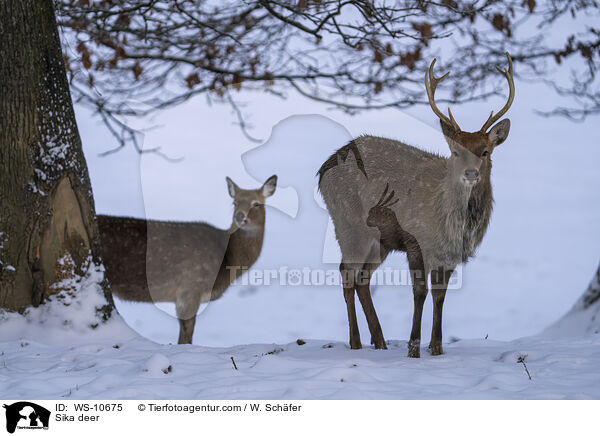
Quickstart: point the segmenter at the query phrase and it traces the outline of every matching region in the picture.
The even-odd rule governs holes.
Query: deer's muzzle
[[[465,170],[465,178],[470,181],[474,181],[478,179],[479,175],[479,171],[477,170],[472,169],[469,169]]]
[[[244,213],[240,212],[237,212],[235,216],[236,223],[240,226],[242,226],[246,224],[248,220],[247,219]]]

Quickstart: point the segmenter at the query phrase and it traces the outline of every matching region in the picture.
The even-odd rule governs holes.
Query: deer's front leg
[[[435,272],[432,272],[432,286],[433,308],[433,323],[431,339],[429,347],[433,356],[440,355],[444,353],[442,345],[442,318],[443,306],[449,281],[454,269],[449,269],[447,270],[441,269]]]
[[[419,358],[420,354],[421,324],[423,307],[427,294],[427,278],[423,262],[421,252],[409,252],[408,255],[409,266],[411,273],[413,284],[414,306],[413,319],[410,339],[408,345],[408,357]]]
[[[410,339],[408,345],[408,357],[416,358],[420,357],[421,322],[424,302],[427,294],[427,290],[418,290],[414,289],[414,307],[413,320]]]
[[[195,316],[187,320],[179,319],[180,329],[178,344],[192,344],[193,335],[195,324],[196,319]]]
[[[191,344],[192,342],[197,313],[200,302],[200,294],[188,291],[179,294],[176,298],[176,313],[180,326],[180,330],[178,342],[180,344]]]

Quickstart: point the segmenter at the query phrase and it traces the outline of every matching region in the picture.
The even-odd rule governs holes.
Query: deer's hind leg
[[[354,286],[355,276],[355,269],[343,262],[340,265],[340,271],[342,278],[342,284],[345,302],[346,302],[349,325],[349,331],[350,345],[351,349],[358,349],[362,348],[356,313],[355,302],[355,290]]]
[[[370,289],[370,281],[373,274],[376,270],[383,262],[387,256],[388,252],[379,246],[374,246],[370,254],[368,262],[364,264],[358,275],[356,285],[356,290],[368,323],[371,336],[371,343],[378,349],[387,349],[381,326],[374,306]]]
[[[361,228],[344,223],[343,229],[352,229],[352,231],[342,234],[337,234],[342,254],[342,261],[340,265],[340,270],[345,301],[347,306],[349,326],[350,346],[353,350],[362,348],[356,313],[355,300],[355,290],[357,290],[357,281],[359,274],[368,258],[371,250],[371,239]],[[336,232],[339,227],[336,224]]]
[[[371,342],[375,347],[377,349],[387,349],[381,326],[372,300],[369,284],[368,283],[363,285],[359,285],[355,288],[366,317],[371,335]]]

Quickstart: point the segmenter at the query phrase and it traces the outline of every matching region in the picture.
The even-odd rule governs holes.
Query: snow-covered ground
[[[377,351],[372,349],[350,350],[345,343],[310,340],[302,347],[295,344],[255,344],[221,348],[159,345],[144,339],[98,342],[90,344],[51,347],[33,341],[15,341],[2,344],[0,379],[0,398],[72,399],[396,399],[598,399],[600,395],[598,368],[600,361],[600,339],[596,336],[587,339],[551,341],[530,338],[507,342],[487,341],[482,339],[460,341],[446,346],[446,355],[433,358],[426,356],[420,360],[406,358],[406,341],[393,341],[388,351]],[[522,363],[517,363],[520,356],[527,356],[524,360],[533,379],[528,378]],[[234,369],[231,358],[235,359],[238,370]]]
[[[138,336],[117,316],[94,330],[85,325],[93,316],[94,305],[100,301],[94,286],[86,286],[74,309],[58,301],[29,311],[27,315],[4,314],[0,320],[2,335],[0,346],[0,398],[71,399],[418,399],[594,399],[600,398],[600,336],[593,334],[577,338],[529,337],[506,342],[482,339],[455,340],[445,345],[446,355],[433,357],[424,351],[422,359],[409,359],[406,355],[406,341],[389,341],[389,350],[350,350],[345,342],[308,339],[281,344],[251,344],[217,348],[192,345],[160,345]]]
[[[590,317],[572,318],[568,329],[554,328],[540,334],[573,307],[597,267],[600,232],[600,133],[593,119],[577,125],[562,119],[545,119],[532,114],[532,109],[547,109],[555,102],[543,86],[517,82],[517,98],[508,115],[512,122],[510,138],[494,152],[493,182],[496,202],[491,225],[476,259],[463,268],[460,289],[449,291],[444,310],[445,355],[433,358],[426,351],[431,325],[431,302],[427,300],[423,321],[422,359],[408,360],[406,346],[412,314],[411,286],[378,286],[374,291],[374,301],[390,350],[378,351],[368,348],[368,328],[360,312],[360,327],[365,350],[349,350],[345,304],[339,286],[256,286],[236,284],[221,299],[204,307],[198,318],[193,346],[175,346],[178,330],[172,306],[116,302],[126,322],[146,340],[129,328],[119,317],[91,332],[86,326],[92,315],[82,308],[79,322],[63,323],[75,312],[50,305],[31,311],[26,318],[13,314],[0,316],[0,398],[428,398],[600,398],[600,338],[588,329]],[[231,221],[231,200],[226,193],[225,176],[229,175],[242,187],[256,187],[272,174],[279,174],[278,192],[269,202],[265,245],[255,269],[337,269],[338,250],[319,198],[315,195],[316,171],[327,156],[354,135],[370,133],[404,140],[427,149],[449,153],[430,108],[420,107],[403,114],[392,110],[361,114],[351,117],[295,97],[282,101],[263,95],[245,95],[256,135],[266,140],[263,146],[250,145],[234,124],[228,107],[206,107],[201,99],[161,115],[154,123],[165,127],[147,132],[145,146],[160,146],[172,157],[185,156],[183,162],[171,163],[153,154],[140,159],[129,149],[101,159],[97,154],[109,148],[112,140],[96,119],[78,108],[79,124],[88,160],[98,212],[174,220],[203,220],[225,229]],[[452,109],[464,129],[478,129],[491,108],[499,108],[504,102],[498,99]],[[404,268],[404,256],[394,254],[383,267]]]

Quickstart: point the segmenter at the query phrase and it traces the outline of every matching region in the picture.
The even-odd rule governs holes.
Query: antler
[[[508,82],[509,86],[509,95],[508,100],[504,107],[495,115],[493,111],[491,113],[488,119],[484,124],[480,131],[484,133],[497,121],[506,113],[511,106],[513,102],[515,95],[515,89],[513,77],[513,67],[512,60],[508,52],[506,53],[508,60],[509,66],[508,70],[503,70],[498,67],[496,68],[500,73],[504,75]]]
[[[425,85],[430,105],[433,111],[443,122],[447,124],[452,125],[457,132],[461,131],[460,127],[455,120],[449,107],[448,110],[449,117],[445,116],[438,108],[435,102],[434,96],[437,85],[445,79],[451,73],[449,72],[439,78],[434,77],[433,70],[436,60],[435,58],[431,64],[425,76]]]

